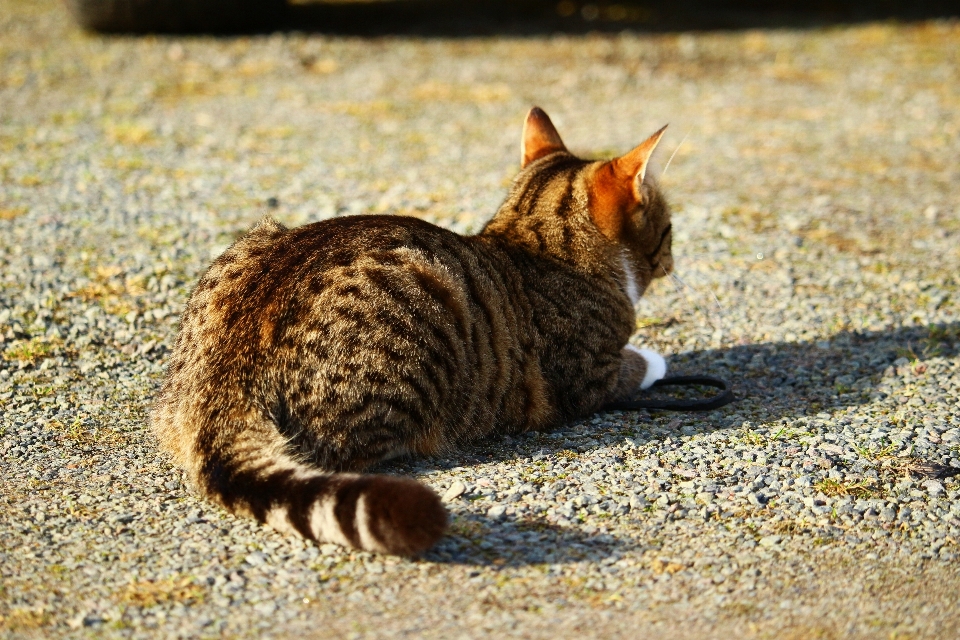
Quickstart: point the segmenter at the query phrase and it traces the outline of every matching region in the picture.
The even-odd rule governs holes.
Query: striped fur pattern
[[[644,171],[662,131],[626,156],[610,162],[587,162],[568,153],[545,113],[536,108],[528,115],[523,138],[523,167],[501,209],[478,235],[465,237],[414,218],[372,215],[337,218],[289,230],[267,218],[236,242],[208,268],[188,300],[164,385],[153,410],[153,429],[202,493],[232,511],[313,540],[384,553],[415,555],[432,545],[444,532],[448,516],[435,492],[409,478],[361,473],[369,466],[395,456],[443,454],[490,434],[546,430],[594,411],[607,402],[627,397],[664,373],[658,354],[626,346],[635,325],[633,303],[655,277],[671,270],[669,209]]]

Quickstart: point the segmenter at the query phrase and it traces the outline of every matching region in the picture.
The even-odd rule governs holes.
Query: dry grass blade
[[[205,588],[193,583],[192,578],[187,577],[178,580],[174,578],[155,581],[144,581],[130,584],[120,597],[123,602],[140,607],[150,607],[169,602],[179,602],[183,604],[189,604],[203,600],[205,593]]]
[[[815,484],[815,488],[828,497],[834,497],[847,496],[859,499],[863,499],[876,497],[881,493],[873,486],[874,481],[870,479],[857,482],[845,481],[841,481],[830,479],[825,479]]]
[[[14,361],[32,363],[42,359],[54,353],[58,347],[64,345],[62,340],[53,338],[49,339],[42,337],[37,337],[27,340],[20,340],[12,342],[3,352],[2,357],[9,361]]]
[[[0,631],[21,632],[34,632],[39,628],[49,625],[51,621],[51,617],[49,613],[39,608],[15,608],[4,614],[0,614]]]

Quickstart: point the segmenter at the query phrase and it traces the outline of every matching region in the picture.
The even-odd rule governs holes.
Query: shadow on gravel
[[[747,417],[755,423],[773,422],[830,412],[887,398],[880,382],[885,375],[924,375],[926,368],[922,360],[938,356],[955,358],[960,352],[960,322],[879,332],[842,332],[826,342],[761,343],[680,354],[671,358],[673,373],[708,374],[730,380],[739,399],[736,403],[709,413],[673,413],[680,419],[670,427],[684,426],[684,434],[703,433],[740,426]],[[492,518],[476,514],[456,514],[450,534],[424,557],[434,562],[490,566],[511,566],[547,563],[564,563],[617,557],[643,546],[639,541],[600,534],[589,528],[558,526],[536,516]],[[548,456],[573,448],[583,453],[624,440],[621,431],[600,425],[595,432],[588,423],[576,429],[574,443],[558,434],[525,434],[516,438],[492,438],[481,442],[457,458],[418,460],[413,463],[444,468]],[[407,465],[402,462],[382,464],[381,471],[405,474]],[[893,402],[915,405],[924,399],[896,397]],[[640,445],[644,435],[631,435]],[[644,422],[646,412],[637,417]]]
[[[909,371],[915,375],[923,375],[927,366],[916,361],[938,356],[955,358],[960,352],[960,322],[876,332],[840,332],[827,341],[746,344],[723,349],[678,354],[670,359],[672,374],[704,373],[727,379],[732,384],[739,401],[722,409],[702,414],[685,414],[685,421],[704,431],[725,427],[742,420],[738,413],[748,412],[754,422],[768,422],[830,412],[883,399],[887,396],[880,383],[883,377]],[[898,397],[896,402],[914,404],[923,403],[921,398]]]
[[[455,515],[449,533],[435,546],[423,555],[423,559],[431,562],[492,567],[511,567],[538,564],[567,563],[593,561],[613,557],[618,558],[628,552],[634,552],[643,546],[637,542],[603,533],[597,534],[593,529],[559,526],[541,518],[527,516],[521,519],[507,516],[495,519],[480,515],[459,513]]]

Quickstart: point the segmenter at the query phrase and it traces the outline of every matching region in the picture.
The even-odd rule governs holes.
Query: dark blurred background
[[[537,34],[548,32],[583,33],[593,31],[617,32],[622,30],[655,31],[706,30],[784,27],[813,27],[890,19],[908,21],[960,15],[960,3],[943,0],[884,0],[869,2],[850,0],[785,0],[774,2],[759,0],[660,0],[644,2],[590,2],[543,0],[394,0],[366,2],[305,3],[288,7],[286,19],[287,27],[360,34],[417,33],[443,35],[478,35],[498,33]]]
[[[280,29],[348,35],[380,35],[473,36],[477,35],[612,32],[627,30],[650,32],[763,28],[806,28],[882,20],[909,21],[960,16],[960,2],[948,0],[785,0],[774,2],[759,0],[649,0],[642,2],[586,2],[574,0],[371,0],[325,2],[268,0],[68,0],[80,22],[89,28],[110,31],[270,31]]]

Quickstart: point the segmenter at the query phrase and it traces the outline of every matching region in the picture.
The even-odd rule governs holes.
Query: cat
[[[410,478],[360,473],[373,464],[396,456],[448,454],[484,436],[546,430],[592,413],[608,402],[628,398],[665,375],[666,363],[659,354],[627,344],[635,325],[635,304],[652,280],[672,271],[670,211],[665,199],[645,170],[666,126],[624,156],[611,161],[584,161],[569,153],[548,116],[536,106],[527,115],[522,136],[521,169],[500,209],[477,235],[462,236],[413,217],[362,215],[335,218],[291,229],[265,218],[212,263],[190,295],[152,417],[152,429],[201,493],[232,511],[315,541],[389,554],[414,555],[432,546],[446,531],[447,513],[436,493]]]

